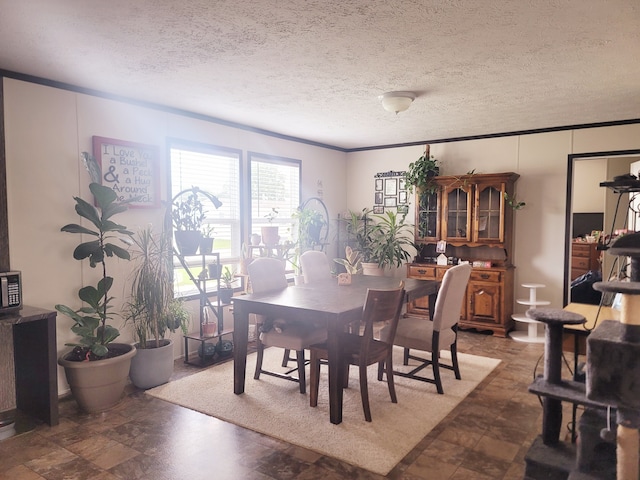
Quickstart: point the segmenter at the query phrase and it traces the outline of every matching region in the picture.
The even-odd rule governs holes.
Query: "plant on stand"
[[[132,325],[138,353],[132,360],[130,375],[132,382],[139,388],[150,388],[167,382],[171,377],[174,363],[173,340],[164,338],[167,332],[175,332],[178,328],[185,332],[187,331],[189,316],[182,301],[173,297],[171,242],[169,235],[163,232],[157,235],[153,235],[153,228],[149,226],[138,233],[134,239],[135,249],[132,257],[136,263],[133,271],[129,302],[125,306],[125,320]]]
[[[221,275],[220,280],[223,285],[218,292],[221,303],[226,304],[231,303],[231,299],[233,295],[234,290],[233,283],[235,279],[235,270],[234,270],[227,266],[224,269]]]
[[[200,228],[201,238],[199,248],[199,254],[209,254],[213,252],[214,236],[214,228],[211,224],[207,224],[203,223]]]
[[[265,246],[272,246],[277,245],[280,239],[278,231],[279,229],[278,225],[273,225],[273,221],[274,221],[278,214],[278,210],[276,208],[272,208],[271,210],[265,217],[268,221],[269,225],[261,227],[262,241]]]
[[[299,208],[292,214],[292,218],[298,222],[298,244],[302,252],[311,249],[315,246],[320,244],[320,237],[322,230],[326,223],[322,214],[317,210],[310,208]]]
[[[404,176],[409,192],[412,192],[414,187],[419,191],[423,191],[429,193],[435,193],[437,189],[437,185],[433,182],[433,178],[439,175],[440,169],[437,158],[430,154],[430,146],[426,144],[424,153],[415,162],[411,162]]]
[[[205,216],[203,204],[199,198],[197,189],[193,189],[188,194],[184,200],[180,197],[173,202],[172,209],[172,220],[175,231],[175,238],[178,250],[183,255],[195,255],[199,247],[202,236],[201,230]]]
[[[67,343],[74,349],[59,358],[58,363],[65,368],[66,377],[72,392],[80,407],[87,412],[103,411],[113,406],[121,399],[128,375],[131,359],[137,353],[133,345],[112,343],[121,333],[108,322],[113,319],[110,310],[113,298],[108,294],[113,284],[113,278],[107,274],[106,257],[117,257],[127,261],[131,258],[127,250],[114,242],[129,244],[132,233],[124,226],[113,221],[113,217],[127,210],[127,204],[138,199],[134,198],[124,202],[117,202],[117,195],[112,189],[100,184],[101,174],[99,165],[90,154],[83,152],[82,156],[92,178],[89,188],[94,197],[96,205],[74,196],[76,213],[91,224],[92,228],[73,223],[61,227],[63,232],[86,235],[91,240],[78,244],[73,253],[73,257],[80,261],[87,259],[91,268],[100,267],[101,277],[97,284],[84,286],[77,293],[84,306],[77,310],[62,304],[55,305],[56,310],[72,319],[74,323],[71,329],[79,338],[79,342]]]

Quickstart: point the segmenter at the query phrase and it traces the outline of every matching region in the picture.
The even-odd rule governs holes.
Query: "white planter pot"
[[[129,375],[133,384],[139,388],[146,389],[154,387],[168,382],[173,372],[174,366],[173,340],[165,339],[160,341],[160,347],[156,348],[139,348],[137,344],[137,354],[132,360]]]
[[[364,263],[363,261],[362,265],[363,275],[378,276],[384,276],[384,271],[383,269],[379,267],[377,263]]]

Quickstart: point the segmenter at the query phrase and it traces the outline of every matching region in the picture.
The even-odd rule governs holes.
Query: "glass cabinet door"
[[[471,234],[471,201],[470,186],[453,186],[445,189],[443,197],[444,201],[444,228],[445,240],[450,241],[470,241],[472,237]]]
[[[416,194],[416,202],[417,204],[415,225],[416,223],[416,240],[421,241],[436,241],[440,239],[440,224],[439,217],[440,215],[438,201],[438,192],[431,193],[423,191]]]
[[[480,243],[500,243],[504,241],[504,184],[492,185],[484,185],[480,184],[476,186],[476,208],[474,232],[474,241]]]

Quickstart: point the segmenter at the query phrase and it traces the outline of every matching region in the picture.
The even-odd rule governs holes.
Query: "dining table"
[[[393,289],[399,286],[400,281],[405,281],[406,301],[411,301],[429,295],[429,312],[433,311],[440,281],[380,276],[353,275],[351,285],[339,285],[336,279],[311,284],[293,285],[277,291],[236,296],[233,300],[234,328],[233,332],[234,350],[234,394],[243,394],[245,389],[247,351],[250,314],[258,314],[274,318],[312,323],[316,325],[327,325],[327,335],[330,422],[334,424],[342,423],[343,384],[340,363],[341,353],[340,336],[348,324],[361,319],[367,289]]]

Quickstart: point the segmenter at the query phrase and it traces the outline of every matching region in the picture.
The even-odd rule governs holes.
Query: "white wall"
[[[298,159],[302,160],[302,185],[303,199],[317,195],[317,180],[323,181],[323,196],[332,219],[343,209],[346,202],[346,153],[271,137],[187,117],[77,93],[5,78],[4,89],[10,255],[11,269],[22,270],[24,304],[53,310],[55,304],[62,303],[78,309],[77,289],[96,278],[96,271],[83,262],[73,260],[72,253],[79,240],[78,236],[60,232],[61,226],[80,220],[74,211],[74,196],[90,199],[88,174],[80,162],[80,151],[92,151],[92,135],[159,146],[160,154],[162,199],[167,200],[166,138],[176,138],[241,149],[245,160],[249,151]],[[164,209],[131,209],[119,217],[119,222],[134,230],[149,223],[161,228]],[[130,266],[127,262],[116,259],[110,262],[109,273],[115,279],[112,291],[117,298],[114,309],[125,299],[125,287]],[[57,322],[58,351],[69,349],[63,345],[76,337],[70,333],[71,320],[59,314]],[[132,333],[126,328],[121,330],[121,341],[132,342]],[[67,388],[60,368],[59,382],[61,391]],[[182,352],[182,342],[176,342],[175,354]],[[196,308],[192,308],[194,327],[197,322]]]

